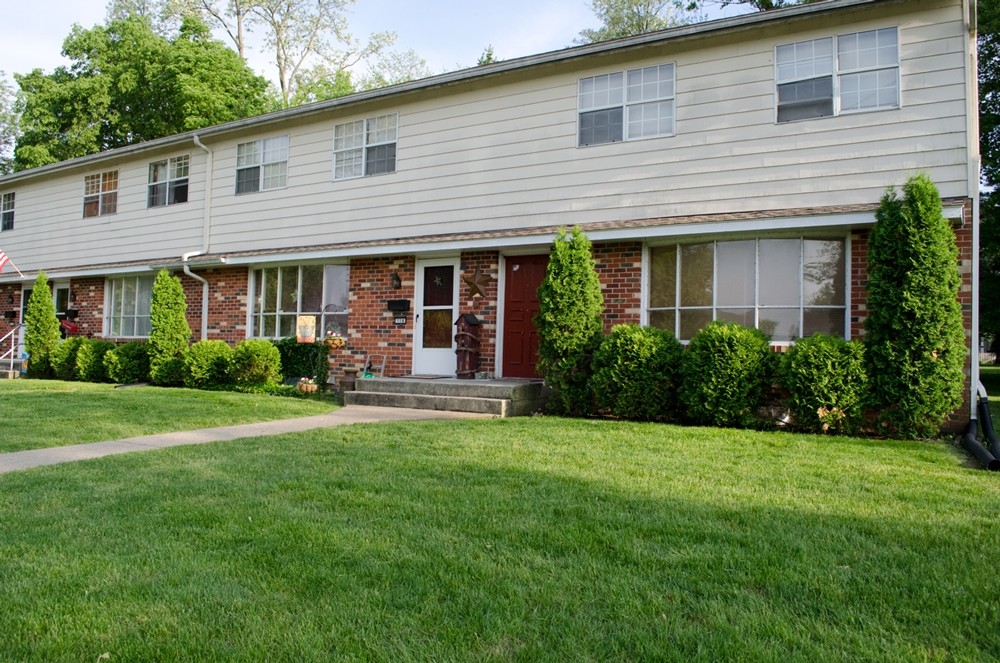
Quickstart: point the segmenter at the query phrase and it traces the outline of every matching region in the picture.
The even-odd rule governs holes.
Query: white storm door
[[[413,374],[455,375],[457,365],[454,340],[455,330],[454,324],[458,316],[459,258],[417,260],[416,265],[414,320],[414,341]]]

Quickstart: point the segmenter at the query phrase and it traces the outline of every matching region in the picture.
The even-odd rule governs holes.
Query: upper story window
[[[675,101],[675,68],[673,64],[664,64],[580,79],[578,93],[579,126],[578,145],[583,146],[661,136],[674,135]]]
[[[899,92],[899,50],[897,29],[892,27],[776,46],[777,122],[782,122],[837,115],[844,113],[896,108],[900,107]]]
[[[189,156],[185,155],[149,164],[148,195],[148,207],[155,207],[187,202],[188,198]]]
[[[336,125],[334,129],[334,179],[343,179],[395,172],[397,130],[398,118],[397,114],[389,114]]]
[[[287,178],[288,136],[286,135],[239,144],[237,150],[236,194],[246,193],[285,187]]]
[[[3,193],[0,199],[0,231],[14,230],[14,218],[15,196],[14,192]]]
[[[117,212],[118,171],[109,171],[104,173],[85,176],[85,190],[83,212],[84,218],[113,214]]]

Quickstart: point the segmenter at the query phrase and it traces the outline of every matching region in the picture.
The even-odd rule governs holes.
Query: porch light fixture
[[[76,302],[76,295],[75,291],[70,290],[68,297],[69,301],[72,302]]]
[[[390,276],[391,280],[391,284],[393,289],[399,289],[402,287],[402,283],[401,278],[397,272],[393,272]]]

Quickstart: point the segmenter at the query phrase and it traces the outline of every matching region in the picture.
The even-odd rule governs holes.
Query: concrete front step
[[[357,379],[355,391],[344,393],[345,404],[375,405],[386,407],[399,407],[490,414],[501,417],[531,415],[543,407],[549,393],[541,381],[513,379],[505,380],[460,380],[451,378],[433,379],[408,378]]]
[[[5,370],[0,371],[0,379],[15,379],[20,377],[20,370],[12,370],[14,371],[3,369]]]
[[[345,405],[360,405],[420,409],[488,414],[500,417],[511,416],[511,401],[507,399],[493,399],[470,397],[429,395],[409,393],[397,393],[377,391],[355,391],[344,393]]]

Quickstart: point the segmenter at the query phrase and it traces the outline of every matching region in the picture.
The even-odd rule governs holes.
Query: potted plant
[[[332,330],[328,330],[325,337],[324,342],[329,350],[333,350],[343,348],[346,344],[346,339],[338,333]]]
[[[301,377],[297,385],[297,390],[301,393],[315,393],[318,388],[314,377]]]

